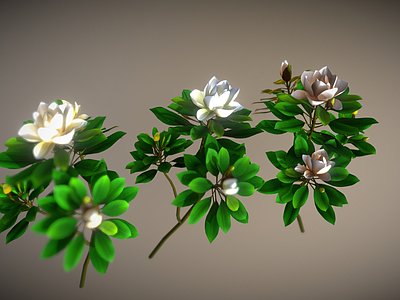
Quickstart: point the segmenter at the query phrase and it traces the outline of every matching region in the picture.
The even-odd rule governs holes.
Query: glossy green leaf
[[[208,191],[213,185],[208,179],[201,177],[199,177],[194,179],[189,183],[188,187],[193,191],[197,193],[204,193]]]
[[[287,175],[285,171],[281,171],[277,174],[277,178],[283,183],[292,183],[298,180],[298,178],[291,177]],[[299,175],[301,175],[300,172]]]
[[[79,179],[75,177],[72,177],[69,181],[68,185],[76,195],[77,198],[80,199],[80,203],[81,203],[83,198],[88,195],[86,185]]]
[[[300,209],[301,208],[294,208],[292,204],[292,202],[288,202],[285,206],[284,212],[283,214],[283,218],[285,226],[287,226],[291,224],[297,217],[299,213]]]
[[[30,146],[31,144],[21,137],[13,137],[9,139],[5,144],[6,147],[15,148],[25,148]]]
[[[301,186],[303,187],[299,187],[295,192],[293,196],[293,201],[292,203],[294,209],[299,208],[303,206],[306,202],[308,197],[309,191],[308,186]]]
[[[235,197],[232,195],[227,195],[226,198],[226,203],[228,208],[232,211],[236,211],[238,210],[240,205],[239,204],[239,200]]]
[[[57,218],[55,217],[45,217],[35,222],[30,228],[30,230],[38,234],[46,234],[49,227]]]
[[[239,178],[239,177],[247,172],[249,167],[250,163],[249,157],[246,156],[239,159],[233,164],[232,174],[235,178]]]
[[[329,205],[325,212],[323,209],[322,211],[316,204],[316,208],[320,215],[327,221],[333,225],[335,224],[336,218],[335,213],[332,207],[332,206]]]
[[[219,227],[216,214],[217,214],[218,208],[219,206],[217,202],[214,202],[209,211],[206,218],[205,225],[205,232],[208,239],[210,243],[217,237],[219,231]]]
[[[231,216],[237,221],[244,224],[248,223],[248,219],[249,219],[248,213],[246,209],[242,203],[238,198],[239,208],[235,211],[230,211]]]
[[[225,137],[242,138],[248,138],[253,136],[262,132],[262,128],[260,128],[254,127],[256,128],[242,129],[236,129],[238,130],[233,129],[231,130],[225,131],[224,135]],[[248,124],[246,123],[236,123],[239,124]]]
[[[63,239],[69,236],[75,232],[76,232],[77,228],[76,227],[77,221],[78,220],[72,217],[63,217],[56,220],[48,227],[47,232],[47,236],[52,239],[57,240]]]
[[[246,181],[254,186],[255,189],[259,189],[264,183],[264,181],[261,177],[257,176],[253,176],[253,177],[247,180]]]
[[[96,230],[93,232],[94,236],[94,245],[96,250],[101,257],[105,260],[109,262],[112,262],[114,258],[115,254],[115,250],[112,242],[109,236],[104,233],[100,230]]]
[[[239,189],[237,193],[238,195],[243,196],[248,196],[252,195],[255,191],[255,189],[253,185],[247,182],[239,182],[238,185]]]
[[[153,180],[157,173],[157,170],[148,170],[138,175],[136,179],[135,183],[147,183]]]
[[[189,189],[182,192],[175,198],[171,204],[176,206],[179,207],[183,207],[191,205],[195,203],[199,200],[199,194],[194,192],[193,191]]]
[[[222,124],[217,121],[212,119],[210,121],[210,130],[215,133],[218,137],[222,137],[224,134],[225,130]]]
[[[285,151],[281,150],[277,151],[272,151],[266,152],[266,154],[271,163],[278,169],[283,170],[285,170],[287,167],[286,158],[287,154]]]
[[[355,146],[361,151],[366,154],[376,154],[376,150],[373,145],[365,141],[352,141],[354,142],[350,142]]]
[[[341,181],[329,181],[325,182],[327,183],[334,186],[341,187],[350,186],[355,184],[360,181],[359,180],[355,175],[349,174],[346,179],[345,179]]]
[[[54,167],[54,164],[53,159],[50,159],[40,163],[33,171],[31,176],[31,180],[35,189],[46,183],[50,181],[52,176],[52,171]]]
[[[326,192],[321,193],[319,189],[315,187],[314,192],[314,200],[316,205],[320,210],[325,211],[328,209],[329,205],[329,200],[328,196]]]
[[[299,99],[295,98],[289,94],[285,94],[284,93],[280,94],[277,94],[278,99],[287,103],[293,104],[295,105],[303,103],[305,103],[306,102],[302,99]]]
[[[356,95],[347,95],[349,94],[344,95],[344,93],[336,97],[338,99],[343,102],[351,102],[359,100],[363,100],[362,99],[360,96]]]
[[[294,105],[289,103],[283,102],[279,102],[273,107],[278,110],[282,113],[288,116],[293,116],[301,114],[305,113],[304,112],[298,105]]]
[[[191,212],[188,220],[188,224],[194,224],[196,223],[206,214],[210,207],[211,203],[211,197],[208,197],[198,202],[193,208]]]
[[[128,222],[128,221],[120,219],[112,219],[113,222],[119,221],[115,224],[118,226],[119,230],[119,232],[121,232],[120,225],[121,221],[124,225],[126,225],[130,231],[130,236],[127,238],[129,239],[137,237],[139,234],[135,226]],[[116,236],[115,236],[113,237],[118,237]],[[118,232],[117,235],[119,234]]]
[[[131,186],[132,187],[125,187],[121,193],[118,197],[118,199],[127,201],[128,203],[135,198],[138,192],[139,189],[140,188]]]
[[[150,109],[161,122],[168,125],[191,125],[189,121],[182,117],[162,107],[157,107]]]
[[[25,220],[28,222],[32,222],[36,220],[36,216],[39,210],[40,209],[36,206],[32,206],[28,211],[25,217]]]
[[[63,149],[59,149],[55,152],[54,157],[54,164],[55,166],[60,168],[62,172],[63,171],[65,172],[68,170],[69,166],[69,162],[70,158],[68,152],[67,152]]]
[[[316,108],[316,113],[317,117],[325,127],[327,125],[329,124],[331,120],[330,121],[330,116],[328,112],[322,106],[318,105]]]
[[[74,150],[77,151],[82,151],[88,148],[94,147],[107,140],[107,137],[103,134],[100,134],[96,135],[87,140],[81,142],[77,142],[74,147]]]
[[[146,165],[154,164],[159,161],[159,160],[158,156],[147,156],[149,157],[145,157],[143,160],[143,163]]]
[[[349,174],[349,173],[345,168],[339,167],[332,167],[328,172],[331,176],[331,181],[341,181],[347,178]]]
[[[129,207],[129,203],[123,200],[115,200],[105,205],[102,210],[102,213],[106,215],[111,217],[115,217],[120,215],[126,212]]]
[[[209,172],[215,176],[219,175],[218,174],[218,166],[217,168],[218,162],[218,154],[216,150],[212,149],[208,149],[206,156],[206,167]]]
[[[75,142],[85,142],[89,140],[95,136],[101,134],[102,132],[103,131],[99,128],[93,128],[95,129],[84,130],[84,131],[79,133],[74,139]]]
[[[29,222],[28,222],[24,219],[22,219],[10,230],[6,236],[6,244],[7,244],[12,241],[19,238],[20,237],[25,233],[27,228],[28,228]]]
[[[63,209],[68,211],[69,210],[74,210],[76,209],[80,206],[72,200],[72,196],[70,194],[73,192],[70,186],[66,185],[58,185],[54,187],[54,199],[57,204]]]
[[[108,176],[107,175],[103,175],[96,181],[93,187],[92,195],[93,197],[93,202],[96,204],[100,204],[108,202],[107,200],[107,196],[110,190],[110,180]]]
[[[123,239],[129,239],[132,234],[130,229],[122,220],[118,219],[109,219],[111,220],[107,220],[107,222],[111,222],[116,226],[117,230],[117,232],[112,235],[110,235],[114,238]],[[132,226],[133,228],[133,225]],[[136,229],[135,230],[136,232]]]
[[[147,144],[152,146],[152,145],[156,144],[155,143],[154,139],[147,134],[143,133],[142,133],[137,136],[138,140],[139,140]]]
[[[105,172],[107,171],[107,166],[104,161],[105,160],[99,160],[101,161],[90,159],[86,159],[78,162],[74,165],[75,168],[81,176],[86,177]]]
[[[163,173],[168,173],[172,167],[172,165],[168,162],[162,162],[158,167],[158,171],[162,172]]]
[[[118,230],[118,226],[113,222],[110,220],[106,220],[102,222],[99,227],[105,234],[109,235],[113,235],[117,234]]]
[[[280,121],[274,120],[263,120],[257,124],[255,128],[259,128],[269,133],[274,134],[282,134],[286,133],[286,131],[280,130],[275,129],[275,125]]]
[[[228,232],[231,227],[231,216],[229,210],[225,201],[221,201],[221,202],[216,215],[217,221],[219,226],[225,234]]]
[[[75,268],[79,262],[82,256],[85,244],[84,242],[84,238],[83,234],[80,234],[74,238],[67,246],[64,258],[63,264],[65,272],[68,272]]]
[[[76,234],[72,234],[67,237],[63,239],[57,240],[50,240],[46,245],[44,249],[42,250],[40,258],[43,259],[49,258],[57,254],[63,250],[69,243],[75,235]]]
[[[106,140],[92,147],[88,148],[86,148],[83,152],[84,155],[98,153],[102,152],[108,149],[115,144],[118,140],[122,138],[126,133],[121,131],[118,131],[108,136]]]
[[[280,180],[276,178],[266,181],[257,191],[263,194],[273,194],[278,193],[279,190],[282,186],[282,184]]]
[[[348,204],[347,200],[344,194],[332,187],[327,185],[320,184],[320,187],[322,187],[325,189],[325,193],[327,193],[329,200],[330,205],[341,207],[344,205],[342,204]]]
[[[222,174],[226,173],[225,172],[228,168],[230,164],[230,158],[229,153],[227,149],[223,147],[222,146],[218,154],[218,156],[217,165],[220,173]]]
[[[290,119],[286,120],[283,120],[276,123],[274,129],[293,133],[297,132],[303,127],[304,123],[303,121],[296,119]]]
[[[187,170],[189,171],[184,171],[177,174],[177,177],[178,179],[183,185],[188,186],[191,181],[199,177],[199,174],[195,171]]]
[[[103,259],[94,246],[91,245],[89,249],[90,260],[91,260],[93,266],[97,272],[101,274],[105,274],[107,270],[109,264],[107,260]],[[92,234],[93,236],[95,235],[93,234]]]
[[[106,203],[108,203],[118,198],[119,200],[119,197],[118,197],[124,189],[125,183],[125,178],[114,178],[110,183],[110,187],[109,192],[106,198]]]

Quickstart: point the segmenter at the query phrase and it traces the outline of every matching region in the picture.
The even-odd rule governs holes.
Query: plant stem
[[[300,230],[303,234],[305,232],[301,216],[298,214],[297,216],[297,220],[299,225]]]
[[[310,129],[309,137],[308,137],[310,141],[312,138],[312,136],[315,128],[317,116],[316,113],[316,108],[314,111],[313,121],[312,119],[312,125]]]
[[[79,287],[82,288],[84,287],[86,276],[88,266],[90,259],[89,250],[85,260],[82,271],[81,276],[80,283]]]
[[[163,173],[166,178],[169,182],[172,188],[174,196],[174,200],[177,196],[177,192],[175,187],[171,179],[167,174],[168,173]],[[180,207],[177,207],[176,212],[176,217],[179,223],[183,222],[182,221],[180,217]]]
[[[192,205],[192,206],[187,212],[181,220],[181,222],[179,222],[164,236],[150,254],[149,257],[149,259],[153,258],[154,256],[166,241],[174,232],[178,230],[183,223],[188,219],[193,208],[200,200],[200,198],[196,203]]]

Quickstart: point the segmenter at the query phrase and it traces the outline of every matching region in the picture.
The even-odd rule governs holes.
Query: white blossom
[[[299,165],[295,167],[295,171],[299,172],[304,174],[303,175],[306,179],[310,179],[316,176],[320,179],[328,182],[331,178],[330,173],[326,173],[336,164],[332,161],[329,161],[329,157],[325,149],[321,149],[313,153],[311,157],[308,155],[302,155],[302,158],[305,164],[306,165]]]

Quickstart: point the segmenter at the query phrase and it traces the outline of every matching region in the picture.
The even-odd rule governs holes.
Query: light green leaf
[[[105,205],[102,210],[102,213],[106,215],[111,217],[115,217],[120,215],[126,212],[129,207],[129,203],[123,200],[115,200]]]
[[[63,239],[69,236],[75,232],[76,232],[77,228],[76,227],[77,221],[78,220],[72,217],[63,217],[56,220],[48,227],[47,232],[47,236],[52,239],[57,240]]]
[[[104,175],[101,177],[95,182],[92,193],[93,198],[93,202],[96,204],[100,204],[108,202],[107,200],[107,196],[110,190],[110,180],[108,176]]]
[[[94,236],[94,245],[96,250],[100,256],[101,257],[105,260],[109,262],[112,262],[114,258],[115,254],[115,250],[112,242],[109,236],[104,233],[100,230],[96,230],[93,232]]]
[[[84,248],[84,238],[83,234],[79,234],[76,238],[71,241],[67,246],[64,258],[64,264],[63,262],[65,272],[68,272],[75,268],[81,258]]]
[[[208,197],[198,202],[193,208],[191,212],[188,220],[188,224],[194,224],[196,223],[206,214],[210,207],[211,203],[211,197]]]
[[[228,232],[231,227],[231,221],[230,217],[231,217],[229,210],[229,209],[226,204],[225,201],[221,201],[221,202],[216,215],[217,221],[219,226],[225,234]]]
[[[238,210],[240,205],[239,204],[239,200],[235,197],[232,195],[227,195],[226,198],[226,203],[228,207],[231,211],[236,211]]]
[[[193,191],[197,193],[204,193],[210,189],[213,185],[208,179],[201,177],[199,177],[194,179],[189,183],[188,187]]]

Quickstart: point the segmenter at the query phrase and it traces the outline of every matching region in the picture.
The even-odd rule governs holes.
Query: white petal
[[[298,90],[294,91],[291,95],[293,97],[299,99],[307,99],[306,92],[302,90]]]
[[[304,155],[302,157],[304,162],[305,162],[306,165],[309,170],[312,170],[312,164],[311,157],[308,155],[307,154],[305,158]]]
[[[326,173],[322,174],[318,174],[316,175],[320,178],[319,179],[326,181],[330,181],[331,179],[331,175],[329,173]]]
[[[64,118],[62,114],[58,113],[51,119],[49,126],[50,127],[58,130],[63,131],[64,128],[63,127],[64,123],[63,125]]]
[[[324,83],[318,80],[314,82],[312,86],[314,94],[314,95],[318,95],[322,93],[323,92],[328,89],[328,86]]]
[[[311,105],[315,106],[320,105],[326,102],[322,101],[316,101],[308,99]]]
[[[210,80],[207,84],[204,90],[204,96],[209,96],[215,94],[216,86],[219,82],[219,81],[215,76],[210,79]]]
[[[59,135],[59,133],[56,129],[52,128],[41,127],[43,128],[38,128],[37,132],[39,137],[45,142],[50,142],[54,139],[53,138]]]
[[[323,174],[329,171],[331,167],[332,166],[328,165],[318,171],[317,174]]]
[[[23,125],[21,129],[18,131],[18,135],[19,135],[24,139],[29,142],[39,142],[43,140],[38,136],[37,130],[38,130],[37,124],[29,123],[24,125]]]
[[[314,177],[314,173],[307,169],[304,173],[305,174],[303,174],[306,179],[310,179]]]
[[[224,81],[220,81],[217,85],[216,88],[216,92],[220,95],[226,91],[230,90],[231,87],[230,86],[227,80],[222,80]]]
[[[46,111],[47,113],[48,107],[49,105],[43,102],[41,102],[38,107],[37,111],[42,117]]]
[[[335,95],[336,96],[340,95],[342,93],[347,89],[348,85],[348,83],[344,81],[340,80],[337,80],[336,85],[334,87],[338,88],[338,90]]]
[[[194,89],[190,94],[191,99],[194,104],[198,107],[203,108],[205,107],[204,102],[204,96],[203,92],[199,91],[200,90]]]
[[[319,160],[313,160],[312,163],[312,168],[309,169],[314,173],[321,174],[326,173],[322,170],[326,167],[325,163]]]
[[[206,109],[212,110],[217,107],[221,107],[223,106],[219,103],[219,99],[218,95],[213,95],[215,96],[206,96],[204,99],[204,105]]]
[[[74,111],[72,107],[73,106],[67,106],[64,112],[64,128],[67,128],[73,120],[75,115]]]
[[[41,116],[39,112],[35,112],[33,113],[33,117],[35,124],[39,127],[43,127],[44,125],[42,114]]]
[[[337,91],[337,88],[331,88],[333,89],[326,90],[318,95],[318,100],[324,101],[328,101],[328,100],[332,99]]]
[[[220,104],[220,107],[224,107],[224,106],[229,104],[230,95],[230,91],[226,91],[222,93],[219,97],[218,103]]]
[[[230,91],[230,97],[229,102],[232,103],[237,97],[240,91],[240,88],[232,88]]]
[[[33,150],[33,154],[36,159],[40,159],[44,158],[47,154],[51,152],[54,147],[54,143],[50,142],[41,142],[36,145]]]
[[[70,142],[72,139],[75,132],[75,129],[72,129],[70,132],[61,136],[59,136],[55,138],[53,138],[53,142],[57,144],[62,144],[64,145],[70,143]]]
[[[215,114],[216,112],[217,116],[224,118],[228,117],[228,116],[234,112],[234,109],[215,109]]]
[[[314,96],[313,90],[311,84],[312,84],[311,80],[313,79],[307,76],[304,77],[304,82],[302,81],[305,91],[309,94],[311,95],[309,96]]]
[[[233,109],[234,111],[238,111],[244,108],[243,107],[243,106],[237,102],[235,101],[231,101],[229,105],[224,107],[226,109]]]
[[[335,98],[333,102],[333,108],[336,110],[342,110],[343,107],[341,101],[336,98]]]
[[[213,111],[206,109],[199,109],[196,114],[196,116],[199,121],[203,121],[211,119],[215,114]]]
[[[74,119],[65,130],[67,132],[68,132],[74,128],[76,129],[74,130],[78,130],[85,127],[87,125],[87,121],[80,119]]]
[[[296,171],[300,173],[304,173],[307,169],[306,166],[298,164],[294,169]]]

